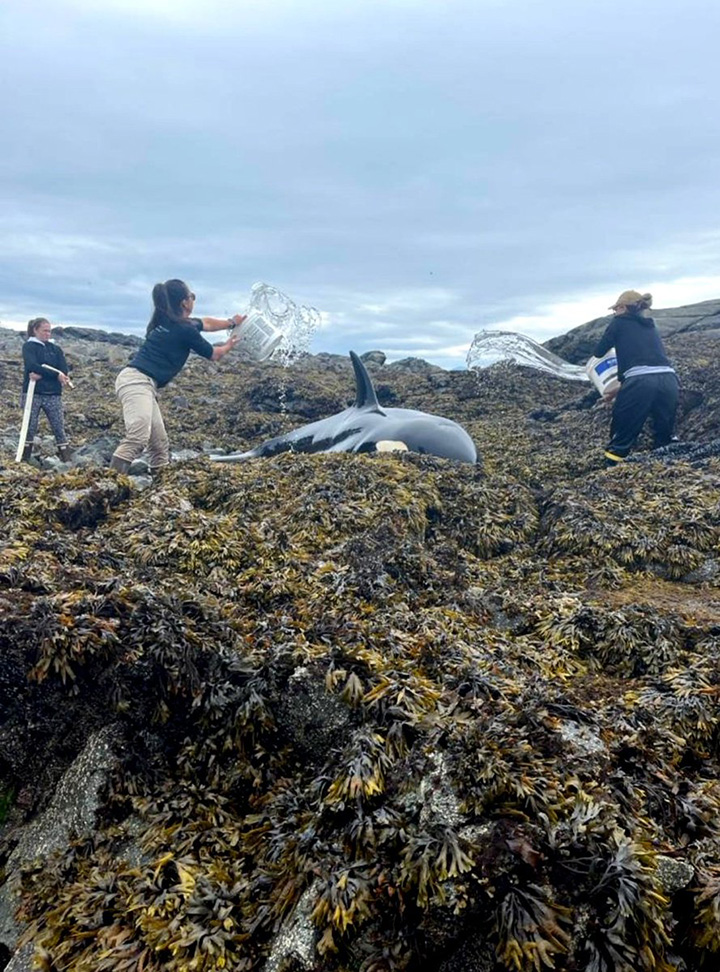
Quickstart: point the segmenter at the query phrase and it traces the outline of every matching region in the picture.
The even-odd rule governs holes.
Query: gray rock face
[[[7,869],[11,870],[39,857],[44,857],[66,846],[71,832],[85,834],[92,831],[98,806],[98,794],[114,761],[111,743],[113,728],[105,728],[90,739],[85,748],[71,765],[60,781],[50,805],[39,817],[24,828],[17,845],[8,859]]]
[[[307,757],[320,760],[324,758],[329,750],[342,745],[347,740],[351,718],[351,711],[347,704],[325,690],[324,685],[307,669],[302,667],[295,670],[289,680],[286,692],[277,708],[276,719],[278,724]]]
[[[129,474],[133,476],[143,476],[149,474],[149,465],[146,458],[141,457],[141,458],[134,460],[131,464],[129,470]]]
[[[563,740],[585,755],[601,754],[607,754],[608,751],[606,746],[597,734],[585,726],[578,725],[572,722],[563,722],[559,727],[559,733]]]
[[[81,365],[84,369],[92,368],[94,362],[101,364],[110,364],[113,368],[118,370],[127,364],[135,350],[144,342],[140,336],[108,332],[87,328],[57,326],[53,328],[53,340],[56,340],[66,354],[70,367]],[[0,365],[7,365],[7,374],[13,376],[13,382],[18,388],[21,375],[22,346],[26,338],[25,332],[0,327]],[[13,394],[20,395],[14,389]]]
[[[291,963],[296,969],[309,970],[314,967],[315,944],[316,932],[310,918],[317,896],[313,885],[304,892],[297,905],[291,920],[280,929],[274,941],[268,958],[262,972],[280,972]]]
[[[34,948],[32,944],[28,944],[19,949],[11,959],[9,963],[5,966],[5,972],[32,972],[33,968],[33,960]]]
[[[386,355],[384,352],[377,350],[371,350],[360,355],[361,360],[365,363],[369,363],[379,365],[384,365],[386,360]]]
[[[180,449],[171,451],[171,462],[177,462],[184,461],[198,458],[202,453],[192,449]]]
[[[400,359],[391,363],[387,367],[392,369],[408,371],[413,373],[426,374],[433,372],[442,372],[444,369],[421,358],[415,357]]]
[[[125,334],[118,332],[108,332],[98,329],[73,326],[66,326],[58,325],[53,328],[53,333],[59,337],[117,345],[129,348],[136,348],[141,346],[144,339],[138,336]]]
[[[720,339],[720,300],[711,300],[676,308],[662,309],[651,309],[650,313],[663,337],[686,332],[717,331]],[[558,337],[553,338],[544,343],[544,348],[572,363],[584,363],[592,354],[595,346],[613,316],[608,314],[585,323]]]
[[[672,894],[690,884],[695,875],[695,870],[688,862],[663,855],[658,855],[657,862],[657,875],[660,886],[665,893]]]
[[[115,435],[105,434],[96,438],[93,442],[79,447],[74,451],[73,460],[75,464],[81,466],[92,465],[107,466],[120,441],[119,437]]]
[[[457,829],[465,818],[461,810],[461,802],[453,787],[448,767],[445,759],[441,753],[432,753],[429,757],[428,772],[421,782],[418,791],[418,800],[421,805],[420,814],[420,822],[422,826],[439,826]]]
[[[67,846],[71,834],[84,835],[93,831],[95,824],[95,815],[99,805],[99,793],[115,760],[111,746],[114,730],[110,726],[92,737],[61,779],[50,804],[45,811],[20,831],[18,841],[6,864],[7,881],[0,889],[0,943],[13,950],[22,930],[14,918],[17,902],[18,875],[22,867],[39,858],[43,858]],[[22,950],[14,957],[16,971],[31,966],[19,964],[24,960]]]
[[[708,557],[701,566],[680,578],[681,582],[695,584],[712,583],[720,574],[720,559],[712,557]]]

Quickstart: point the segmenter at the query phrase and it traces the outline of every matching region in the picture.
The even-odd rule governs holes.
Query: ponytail
[[[619,297],[615,304],[608,308],[617,312],[618,308],[624,308],[626,312],[633,314],[639,314],[652,306],[652,295],[649,293],[642,294],[635,290],[625,290]]]
[[[46,318],[42,317],[38,317],[29,321],[27,327],[26,332],[28,338],[35,336],[37,330],[40,325],[44,323],[49,323]]]
[[[150,334],[155,328],[163,324],[184,323],[186,319],[182,312],[182,303],[190,294],[189,288],[183,281],[174,278],[162,283],[155,284],[152,290],[153,314],[147,326],[146,336]]]

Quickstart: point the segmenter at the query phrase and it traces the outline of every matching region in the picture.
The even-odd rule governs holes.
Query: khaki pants
[[[115,451],[114,457],[131,462],[147,451],[150,468],[155,469],[170,464],[169,442],[164,423],[157,401],[157,384],[153,379],[132,367],[126,367],[118,374],[115,384],[115,391],[122,407],[126,436]]]

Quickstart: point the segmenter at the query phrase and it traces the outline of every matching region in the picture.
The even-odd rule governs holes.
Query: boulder
[[[386,361],[386,355],[384,352],[377,350],[371,350],[360,355],[360,359],[367,364],[384,365]]]
[[[415,357],[410,357],[391,362],[387,367],[394,370],[410,372],[416,374],[424,374],[435,373],[445,371],[441,367],[433,364],[421,358]]]

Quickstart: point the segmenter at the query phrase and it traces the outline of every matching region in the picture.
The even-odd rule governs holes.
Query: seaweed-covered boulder
[[[720,460],[711,454],[687,461],[652,455],[641,441],[642,461],[605,472],[601,454],[610,416],[570,383],[517,366],[497,366],[479,374],[382,368],[384,392],[401,404],[449,415],[467,426],[487,457],[483,468],[420,455],[291,455],[221,467],[203,458],[212,449],[235,449],[306,421],[298,412],[270,409],[267,388],[302,409],[320,393],[342,404],[349,375],[345,362],[309,356],[293,367],[189,364],[164,404],[177,460],[148,487],[94,465],[48,472],[13,463],[11,450],[0,451],[0,843],[6,891],[16,887],[24,945],[9,962],[72,972],[292,972],[626,972],[694,972],[714,968],[720,949],[720,579],[712,567],[720,542]],[[678,425],[706,443],[720,436],[720,373],[708,333],[671,337],[686,396]],[[112,727],[112,759],[93,762],[93,807],[38,860],[16,867],[16,849],[60,802],[76,760]],[[66,398],[79,449],[121,433],[110,364],[75,369],[80,398]],[[0,399],[0,428],[14,428],[17,403]]]

